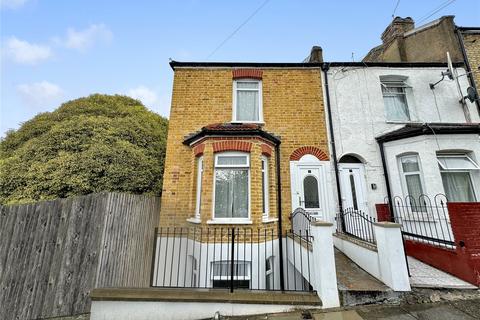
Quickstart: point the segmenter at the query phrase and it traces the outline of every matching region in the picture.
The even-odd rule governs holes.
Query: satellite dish
[[[468,87],[467,90],[467,96],[464,97],[470,100],[469,101],[473,103],[479,99],[479,97],[478,93],[474,87]]]

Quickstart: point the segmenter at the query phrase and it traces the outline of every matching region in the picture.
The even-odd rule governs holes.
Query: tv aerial
[[[459,81],[459,77],[457,72],[453,65],[449,52],[447,52],[447,71],[441,72],[442,78],[435,83],[430,83],[429,85],[431,90],[435,89],[435,86],[441,82],[447,77],[451,80],[455,80],[459,98],[460,96],[459,102],[462,106],[462,107],[467,124],[471,122],[471,118],[469,110],[465,100],[466,98],[472,101],[478,100],[478,94],[472,86],[467,89],[467,95],[465,96],[463,95]]]

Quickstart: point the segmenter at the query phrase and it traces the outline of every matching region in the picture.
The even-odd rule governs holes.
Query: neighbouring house
[[[382,44],[373,48],[363,59],[364,62],[446,62],[446,52],[449,52],[453,62],[463,62],[471,86],[476,87],[480,84],[480,27],[466,27],[456,26],[454,22],[454,16],[448,15],[432,21],[420,26],[416,27],[413,19],[409,17],[404,18],[398,17],[394,18],[381,35]],[[480,113],[480,102],[476,101],[477,109]]]

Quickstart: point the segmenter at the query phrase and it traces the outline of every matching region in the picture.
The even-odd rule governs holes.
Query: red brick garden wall
[[[408,255],[453,275],[470,283],[480,286],[480,202],[464,203],[447,203],[456,248],[451,250],[431,245],[426,243],[409,240],[405,241],[405,248]],[[390,221],[390,214],[388,205],[382,204],[376,204],[378,221]]]

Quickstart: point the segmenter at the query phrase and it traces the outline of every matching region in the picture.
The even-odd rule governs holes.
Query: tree
[[[168,120],[148,110],[137,100],[125,96],[95,95],[66,102],[53,112],[41,113],[25,123],[17,130],[9,131],[0,142],[0,203],[6,204],[21,203],[107,191],[154,194],[159,196],[161,192],[164,158],[165,154]]]

